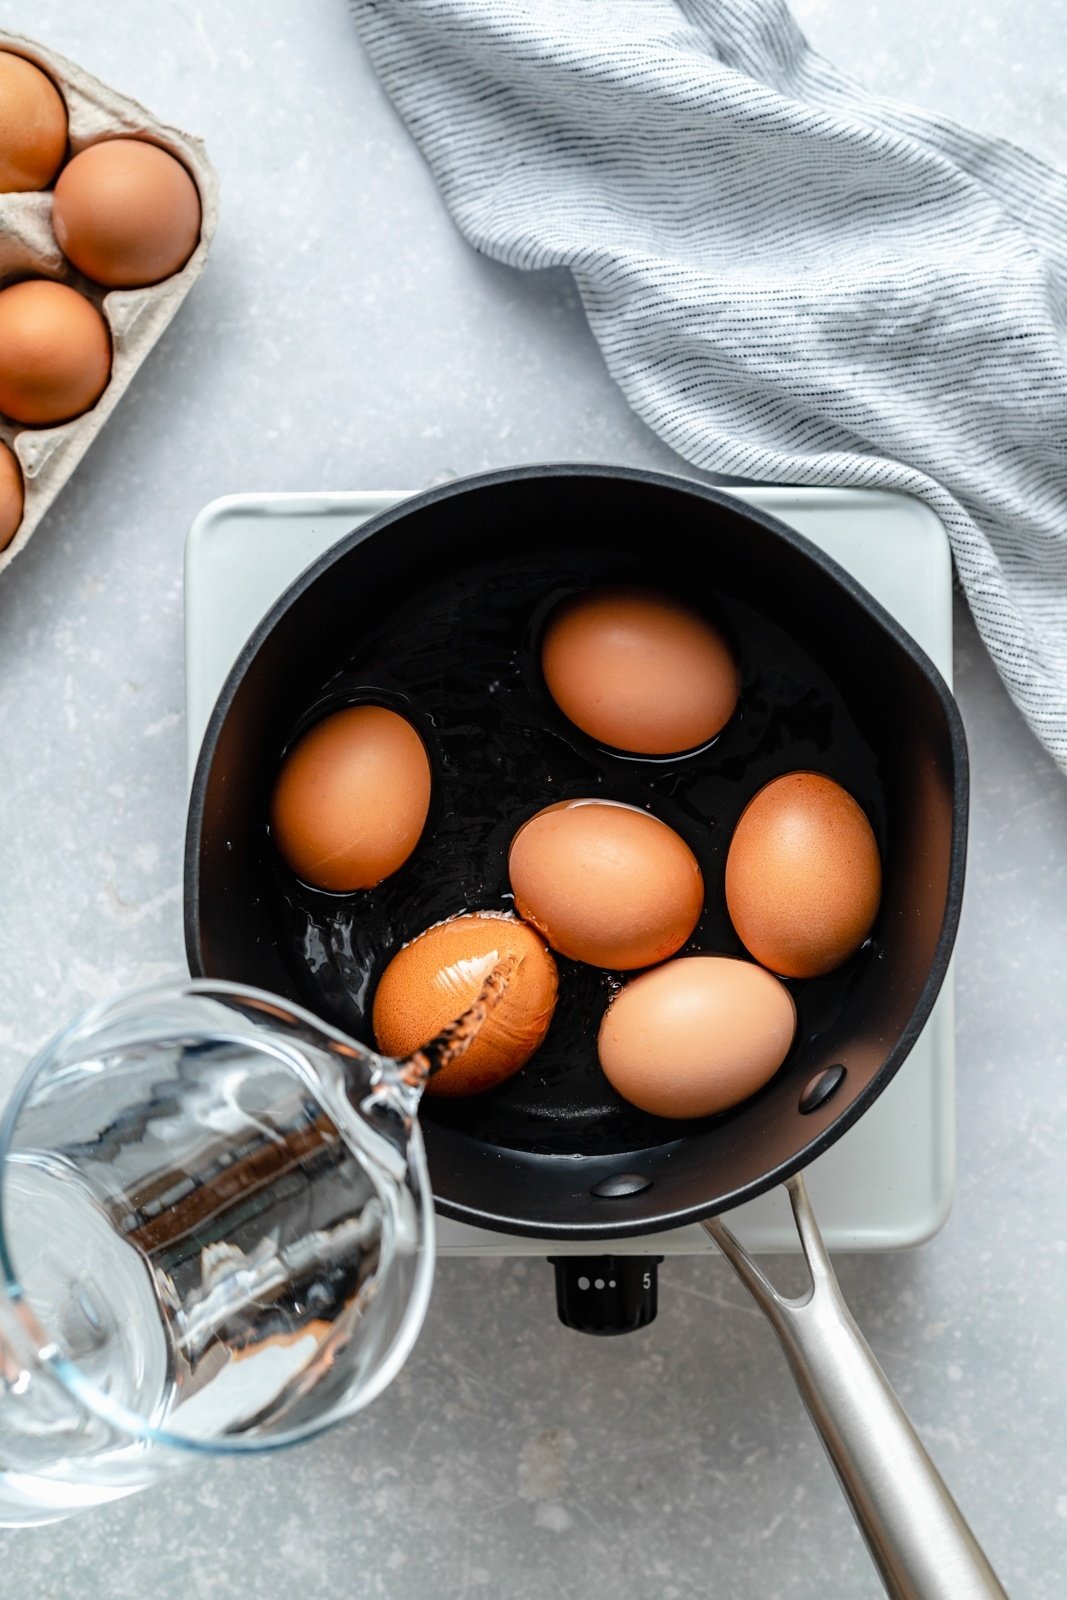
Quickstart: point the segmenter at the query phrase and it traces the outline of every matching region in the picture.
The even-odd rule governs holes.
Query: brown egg
[[[538,928],[554,949],[574,959],[611,969],[628,970],[651,965],[675,953],[692,933],[703,909],[704,887],[697,859],[679,835],[662,821],[634,807],[608,801],[580,799],[556,803],[535,814],[515,835],[509,852],[509,874],[519,914]]]
[[[881,894],[881,868],[877,844],[866,814],[848,792],[828,776],[800,770],[766,784],[749,803],[738,822],[728,852],[725,877],[727,906],[738,937],[759,963],[786,977],[814,977],[835,969],[857,950],[872,929]]]
[[[422,833],[429,806],[431,784],[430,765],[422,740],[408,721],[394,711],[375,705],[356,705],[330,715],[309,730],[287,754],[276,782],[271,807],[271,826],[277,847],[290,868],[305,882],[329,891],[348,892],[372,887],[399,869],[411,855]]]
[[[551,617],[542,642],[541,663],[547,687],[565,716],[593,738],[616,749],[651,755],[677,753],[704,744],[720,732],[735,711],[739,690],[738,668],[731,651],[720,633],[700,614],[675,598],[640,588],[618,587],[592,591],[565,602]]]
[[[74,418],[94,405],[108,383],[111,361],[111,344],[106,322],[93,304],[70,287],[38,278],[18,283],[0,291],[0,411],[20,422],[32,425],[48,425]]]
[[[620,1096],[652,1115],[670,1118],[696,1118],[722,1112],[756,1092],[773,1076],[787,1056],[795,1033],[796,1011],[792,996],[782,983],[763,968],[742,960],[715,956],[690,956],[669,962],[629,982],[605,1012],[598,1036],[598,1054],[605,1074]]]
[[[53,228],[60,247],[77,268],[98,282],[113,287],[148,286],[179,272],[194,250],[200,235],[201,207],[198,189],[186,168],[173,155],[146,141],[126,138],[103,141],[85,148],[68,163],[56,184],[53,203]]]
[[[553,1015],[557,992],[557,968],[541,937],[525,924],[501,913],[464,914],[434,926],[397,952],[383,974],[373,1001],[373,1027],[378,1046],[386,1055],[402,1058],[425,1045],[474,1004],[496,966],[509,957],[517,958],[503,993],[489,1012],[468,1049],[429,1080],[428,1093],[455,1096],[479,1093],[510,1077],[530,1059],[545,1037]]]
[[[22,519],[24,498],[24,486],[19,464],[13,451],[4,443],[0,442],[0,553],[13,541]]]
[[[45,189],[52,180],[61,163],[66,150],[68,126],[65,102],[49,77],[32,63],[11,52],[0,51],[0,192],[21,192]]]

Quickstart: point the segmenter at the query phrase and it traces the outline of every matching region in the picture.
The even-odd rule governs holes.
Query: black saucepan
[[[923,652],[860,586],[809,542],[768,515],[713,489],[643,472],[565,466],[502,472],[433,490],[386,512],[331,549],[299,578],[255,631],[227,680],[206,734],[194,781],[187,843],[186,916],[188,954],[195,973],[249,982],[309,1004],[283,925],[281,887],[263,820],[280,753],[306,711],[382,617],[423,591],[495,559],[542,554],[560,570],[577,545],[608,552],[607,571],[625,575],[636,567],[691,595],[737,600],[780,626],[840,688],[856,729],[874,757],[861,801],[880,810],[885,879],[876,958],[862,962],[835,1017],[804,1040],[766,1092],[727,1118],[694,1128],[668,1122],[637,1130],[620,1116],[615,1149],[604,1131],[604,1106],[584,1122],[567,1099],[587,1086],[561,1081],[551,1122],[543,1108],[525,1126],[509,1101],[503,1139],[496,1104],[428,1102],[422,1117],[437,1206],[444,1214],[491,1229],[597,1243],[696,1221],[757,1195],[807,1164],[847,1129],[889,1083],[922,1028],[946,971],[961,903],[966,831],[966,757],[961,722],[948,689]],[[722,847],[744,799],[777,770],[821,764],[819,744],[786,728],[768,728],[761,765],[746,771],[714,818]],[[843,1065],[845,1072],[834,1093],[812,1107],[819,1075]],[[631,1192],[611,1182],[631,1172],[652,1180]],[[556,795],[517,797],[527,813]],[[481,762],[477,731],[471,730],[469,764]],[[335,1011],[330,1019],[358,1028],[360,1019]]]
[[[419,615],[412,602],[450,585],[472,605],[512,562],[537,575],[632,577],[662,583],[707,605],[740,634],[757,617],[767,657],[781,638],[809,661],[812,681],[834,686],[836,724],[792,690],[791,714],[775,720],[774,660],[743,685],[739,742],[746,759],[731,766],[730,731],[721,736],[721,766],[697,796],[714,826],[702,862],[708,882],[746,797],[778,772],[815,766],[853,787],[874,821],[883,857],[884,893],[874,937],[821,1007],[804,1017],[788,1063],[760,1094],[723,1117],[692,1125],[635,1117],[596,1087],[595,1062],[553,1069],[544,1094],[512,1087],[467,1103],[425,1100],[421,1118],[437,1207],[448,1216],[500,1231],[589,1242],[589,1256],[605,1256],[612,1240],[708,1219],[786,1180],[815,1283],[809,1315],[776,1296],[718,1220],[705,1223],[774,1324],[892,1594],[999,1594],[999,1589],[926,1457],[922,1481],[904,1471],[922,1449],[878,1377],[826,1416],[832,1372],[856,1363],[859,1334],[824,1284],[833,1283],[803,1191],[799,1171],[846,1131],[888,1085],[923,1027],[947,969],[961,904],[966,837],[967,763],[962,725],[950,692],[925,654],[864,589],[811,543],[769,515],[705,485],[638,470],[562,465],[502,471],[440,487],[398,504],[335,545],[297,580],[259,625],[227,678],[204,739],[193,786],[186,849],[186,937],[193,973],[255,985],[308,1005],[366,1039],[365,995],[343,981],[310,993],[297,935],[309,908],[293,904],[267,833],[268,798],[281,753],[312,707],[326,708],[350,689],[349,664],[390,615]],[[561,1315],[590,1332],[638,1327],[655,1313],[647,1258],[615,1257],[614,1293],[578,1294],[578,1264],[570,1256],[557,1269]],[[486,834],[486,849],[499,851],[510,826],[537,808],[534,794],[502,785],[501,804],[520,811]],[[693,794],[661,781],[662,813],[692,839]],[[703,942],[740,953],[713,888]],[[900,1427],[896,1490],[886,1489],[884,1447]],[[463,712],[471,764],[479,761],[477,713]],[[957,1588],[939,1588],[942,1554],[963,1576]],[[611,753],[584,753],[602,779]],[[538,1085],[534,1062],[513,1082]],[[913,1510],[920,1509],[927,1533],[914,1538]],[[579,759],[570,789],[588,779]],[[855,1337],[843,1355],[844,1318]]]

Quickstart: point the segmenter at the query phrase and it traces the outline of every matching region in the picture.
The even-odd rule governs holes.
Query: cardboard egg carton
[[[132,378],[202,272],[218,218],[218,180],[201,140],[159,121],[135,101],[121,95],[57,53],[26,38],[0,29],[0,49],[21,55],[42,69],[58,86],[68,110],[70,156],[104,139],[120,136],[140,137],[161,146],[184,163],[199,188],[202,212],[200,241],[183,269],[157,285],[139,289],[105,289],[79,273],[60,251],[51,227],[52,191],[0,194],[0,287],[37,275],[71,285],[95,304],[106,319],[112,342],[112,368],[109,383],[95,406],[75,419],[55,426],[29,427],[0,416],[0,437],[13,448],[22,470],[25,492],[23,520],[9,547],[0,554],[1,573],[28,542],[49,507],[122,398]]]

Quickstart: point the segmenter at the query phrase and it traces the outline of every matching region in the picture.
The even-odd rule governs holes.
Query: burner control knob
[[[657,1314],[657,1268],[662,1256],[627,1255],[623,1256],[565,1256],[548,1258],[555,1271],[558,1316],[567,1327],[592,1335],[614,1335],[633,1332],[650,1324]]]

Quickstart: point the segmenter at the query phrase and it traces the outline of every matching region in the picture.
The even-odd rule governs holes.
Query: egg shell
[[[284,758],[271,801],[271,830],[280,853],[297,876],[313,886],[337,893],[373,887],[399,869],[414,850],[425,824],[431,793],[430,763],[422,740],[409,722],[396,712],[378,705],[356,705],[329,715],[309,730]]]
[[[27,425],[49,425],[79,416],[96,403],[108,383],[111,364],[111,346],[107,324],[91,302],[69,286],[38,278],[15,284],[0,292],[0,411]]]
[[[469,913],[433,926],[399,951],[386,968],[379,983],[373,1004],[373,1027],[378,1046],[386,1055],[402,1058],[428,1043],[474,1004],[496,966],[511,955],[517,958],[503,993],[487,1015],[469,1048],[429,1080],[428,1094],[463,1097],[489,1089],[517,1072],[541,1045],[551,1023],[557,996],[557,968],[541,937],[524,923],[503,914]]]
[[[0,551],[4,550],[13,538],[19,527],[22,517],[24,494],[22,475],[16,457],[7,445],[0,442]]]
[[[541,664],[548,691],[570,721],[600,743],[633,753],[659,755],[681,752],[705,744],[720,732],[735,711],[739,690],[738,666],[725,639],[701,614],[675,598],[646,589],[622,586],[591,591],[563,603],[550,618],[542,641]]]
[[[66,151],[68,132],[67,109],[58,89],[48,76],[29,61],[12,52],[0,51],[0,193],[36,191],[46,188],[56,174]]]
[[[634,807],[608,801],[580,799],[554,803],[540,811],[517,832],[509,852],[509,874],[518,913],[542,933],[552,948],[576,960],[614,970],[630,970],[654,964],[675,953],[691,935],[704,907],[704,884],[697,860],[683,839],[663,821]]]
[[[707,955],[682,957],[635,978],[618,994],[604,1015],[598,1035],[598,1055],[606,1076],[621,1097],[652,1115],[674,1119],[702,1117],[723,1112],[755,1093],[776,1073],[788,1054],[796,1030],[796,1008],[791,994],[777,978],[759,966],[739,959]]]
[[[878,910],[882,882],[881,863],[873,830],[862,808],[842,786],[822,774],[798,770],[766,784],[748,804],[737,825],[728,850],[725,877],[726,903],[736,932],[747,950],[763,965],[786,977],[808,978],[831,972],[849,958],[869,935]]]
[[[112,287],[139,287],[155,284],[181,270],[195,248],[200,235],[201,207],[198,189],[186,168],[168,152],[141,139],[111,139],[86,147],[67,164],[56,183],[52,211],[53,230],[61,250],[78,269],[97,282]]]

